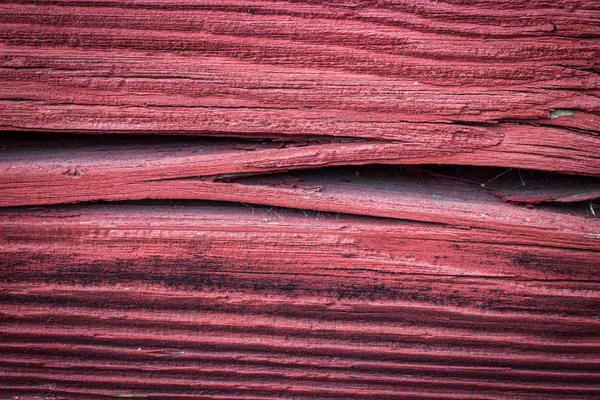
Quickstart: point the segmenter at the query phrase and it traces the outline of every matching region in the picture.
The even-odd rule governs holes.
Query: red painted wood
[[[21,1],[3,3],[0,19],[0,80],[3,94],[0,103],[0,130],[72,131],[98,133],[178,133],[243,137],[332,136],[354,137],[375,141],[360,145],[341,145],[317,158],[319,163],[352,164],[368,162],[465,164],[531,168],[585,174],[600,174],[598,138],[599,82],[598,7],[588,1],[547,4],[487,3],[473,2],[439,3],[421,2],[309,3],[212,1],[208,2],[154,1],[113,1],[99,3],[86,1]]]
[[[70,136],[55,138],[45,136],[40,139],[21,139],[17,137],[0,139],[1,152],[0,163],[0,189],[5,193],[0,198],[0,206],[32,205],[95,200],[121,200],[147,198],[173,198],[202,199],[205,195],[191,191],[181,191],[175,188],[192,188],[184,182],[166,182],[166,180],[196,177],[219,178],[346,164],[425,162],[429,159],[452,162],[453,157],[435,156],[444,153],[443,147],[426,150],[403,150],[412,147],[412,143],[401,144],[358,142],[343,138],[331,138],[323,140],[303,140],[244,142],[235,139],[175,138],[110,138],[110,143],[105,144],[102,137],[76,137]],[[550,175],[530,178],[531,173],[523,172],[529,183],[524,186],[519,172],[502,171],[490,174],[473,173],[467,181],[485,186],[507,200],[514,201],[537,202],[550,200],[571,201],[593,200],[599,196],[598,179]],[[595,162],[580,155],[580,160],[572,160],[571,166],[577,170],[591,171]],[[539,162],[547,161],[540,169],[554,167],[547,157],[541,156]],[[554,153],[565,163],[560,150],[555,149]],[[451,169],[446,167],[444,177],[451,175]],[[497,153],[497,159],[503,159],[504,153]]]
[[[595,212],[600,194],[600,4],[590,0],[302,1],[188,0],[11,0],[0,3],[0,398],[313,399],[595,399],[600,397],[600,223]]]
[[[43,393],[73,397],[95,394],[173,396],[180,394],[210,397],[222,395],[264,398],[294,395],[307,397],[388,398],[504,397],[506,393],[525,398],[597,397],[599,336],[597,251],[529,245],[516,236],[511,245],[492,239],[477,243],[478,230],[445,225],[285,210],[236,206],[111,206],[75,206],[33,211],[3,211],[0,217],[2,258],[11,266],[2,270],[1,380],[3,393]]]
[[[532,209],[506,203],[480,186],[399,170],[393,171],[380,168],[352,168],[321,170],[241,178],[190,177],[159,179],[159,176],[139,177],[116,170],[108,170],[101,179],[85,180],[85,175],[63,174],[62,179],[34,180],[28,183],[8,184],[4,187],[6,194],[0,204],[5,206],[32,205],[104,200],[116,201],[154,199],[177,199],[227,201],[300,209],[354,214],[448,224],[469,228],[481,228],[485,231],[475,233],[478,241],[489,236],[505,242],[513,242],[517,236],[531,244],[543,245],[551,241],[556,245],[568,242],[569,246],[600,250],[600,221],[585,215],[578,215],[543,207]]]

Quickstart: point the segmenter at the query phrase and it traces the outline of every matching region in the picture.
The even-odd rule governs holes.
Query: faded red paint
[[[600,6],[592,0],[305,1],[181,0],[31,0],[0,4],[0,178],[0,398],[85,398],[128,397],[193,399],[488,399],[493,398],[550,399],[600,398],[600,224],[597,215],[600,168]]]

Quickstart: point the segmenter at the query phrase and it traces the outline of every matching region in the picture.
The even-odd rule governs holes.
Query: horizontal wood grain
[[[397,163],[435,163],[516,167],[600,175],[598,129],[600,106],[599,44],[600,9],[589,2],[528,4],[522,11],[516,3],[436,2],[259,2],[221,1],[190,2],[170,1],[12,1],[1,4],[0,29],[0,126],[1,130],[106,133],[175,133],[260,138],[344,136],[377,141],[360,146],[336,145],[336,155],[318,157],[326,163],[362,164],[365,152],[371,154],[370,161]]]
[[[590,0],[288,0],[7,0],[0,3],[0,398],[84,399],[109,398],[195,399],[600,399],[600,3]]]
[[[255,207],[195,204],[152,206],[64,206],[43,210],[5,209],[0,216],[0,250],[5,261],[2,269],[0,369],[3,393],[43,393],[73,397],[96,395],[164,397],[193,396],[276,398],[284,394],[306,398],[448,398],[501,398],[508,392],[520,398],[597,398],[599,336],[597,255],[599,250],[578,250],[471,240],[473,232],[448,225]]]
[[[146,198],[189,199],[203,199],[205,195],[198,191],[203,183],[189,180],[197,178],[220,180],[251,175],[327,167],[370,164],[402,164],[403,168],[421,174],[436,174],[432,169],[416,169],[409,164],[433,160],[437,163],[451,162],[453,157],[447,155],[444,144],[423,149],[412,150],[414,143],[392,143],[354,140],[350,138],[332,138],[247,141],[231,138],[205,138],[174,136],[103,136],[40,134],[21,137],[18,133],[0,138],[0,189],[5,193],[0,198],[0,206],[36,205],[99,200],[130,200]],[[547,201],[570,202],[594,200],[600,197],[598,178],[521,171],[520,164],[513,170],[497,170],[471,169],[463,179],[453,175],[453,167],[444,167],[440,182],[444,187],[448,187],[447,178],[456,179],[484,187],[506,200],[534,203]],[[581,155],[581,160],[574,160],[570,165],[576,169],[589,171],[594,161]],[[540,164],[540,169],[552,169],[554,163]],[[383,175],[399,168],[381,168]],[[502,159],[503,153],[490,153]],[[264,203],[249,198],[248,202]],[[554,154],[560,155],[562,150],[556,149]],[[199,186],[195,192],[193,185]]]
[[[19,206],[100,201],[119,201],[152,199],[225,201],[318,211],[343,213],[448,224],[470,228],[491,229],[496,241],[513,242],[518,238],[533,244],[544,244],[551,240],[553,245],[597,249],[600,242],[600,221],[592,217],[594,212],[593,203],[583,216],[541,206],[536,209],[510,204],[481,186],[398,168],[375,167],[334,168],[244,177],[237,174],[214,174],[213,163],[206,153],[192,156],[195,160],[204,155],[207,176],[195,176],[203,168],[203,164],[174,164],[186,157],[180,154],[174,161],[168,157],[160,158],[165,168],[157,168],[161,165],[148,160],[136,161],[123,152],[117,160],[109,160],[102,150],[84,164],[79,163],[74,166],[59,165],[51,158],[42,158],[42,162],[32,163],[29,156],[17,169],[7,165],[20,160],[10,160],[6,166],[6,173],[0,179],[0,188],[6,193],[0,201],[1,206]],[[85,159],[84,155],[67,149],[71,157],[79,161]],[[482,240],[488,233],[477,231],[472,240]],[[185,148],[178,153],[191,154],[196,150]],[[120,169],[122,158],[130,168]],[[215,159],[222,162],[221,153],[217,152]],[[104,164],[95,164],[96,159],[104,159]],[[169,175],[174,171],[188,175]],[[590,190],[600,185],[596,181]],[[241,152],[254,156],[254,152]],[[171,153],[164,148],[165,154]]]

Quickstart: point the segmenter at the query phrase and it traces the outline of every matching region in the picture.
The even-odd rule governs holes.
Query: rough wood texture
[[[2,1],[0,15],[0,398],[86,399],[136,397],[166,399],[600,399],[600,181],[600,3],[590,0],[392,0],[370,1],[118,0]]]
[[[600,327],[596,314],[600,306],[597,261],[598,251],[524,245],[517,236],[510,245],[478,232],[448,225],[236,206],[182,206],[141,207],[115,206],[75,206],[35,211],[3,211],[0,217],[3,269],[0,381],[2,393],[65,395],[73,398],[93,395],[167,397],[266,398],[292,397],[303,398],[598,398]]]
[[[599,143],[600,82],[599,7],[593,1],[537,2],[489,2],[459,1],[447,3],[419,1],[314,2],[166,1],[8,1],[0,6],[0,81],[3,89],[0,104],[0,129],[94,132],[180,133],[245,137],[340,136],[367,139],[376,143],[341,146],[339,153],[320,156],[323,163],[358,163],[367,148],[373,161],[395,160],[402,163],[449,163],[542,169],[583,174],[600,174]]]
[[[266,194],[255,196],[235,185],[220,185],[219,191],[214,191],[218,186],[211,181],[244,183],[243,176],[335,165],[330,156],[343,164],[341,145],[354,146],[356,156],[363,157],[359,164],[372,162],[371,146],[338,138],[321,141],[294,140],[257,142],[189,137],[112,136],[108,137],[39,135],[25,138],[16,135],[0,139],[0,191],[4,192],[0,200],[0,206],[38,205],[103,200],[173,199],[219,200],[245,201],[253,203],[312,209],[318,209],[301,196],[287,204],[273,204],[279,197]],[[447,179],[455,179],[492,192],[506,201],[531,203],[552,202],[581,202],[600,198],[600,179],[596,177],[583,177],[507,169],[455,168],[417,168],[405,165],[406,170],[428,187],[430,197],[455,189],[461,192],[467,185],[453,183]],[[402,169],[389,167],[376,170],[357,167],[352,173],[359,174],[364,170],[370,177],[339,176],[342,170],[329,169],[334,174],[311,171],[295,173],[296,188],[321,192],[328,182],[355,180],[388,182],[390,188],[398,177],[397,190],[408,177],[393,173]],[[378,207],[366,207],[358,214],[378,215]],[[351,195],[356,186],[347,185],[346,192]],[[278,185],[277,177],[265,180]],[[349,212],[329,208],[325,211]],[[428,174],[441,179],[432,181]],[[375,188],[364,187],[363,193]],[[305,178],[313,183],[301,183]],[[236,190],[239,196],[232,195]]]
[[[512,242],[518,237],[532,244],[543,245],[551,241],[553,245],[566,244],[577,248],[600,249],[600,220],[544,208],[532,209],[506,203],[480,186],[476,186],[451,180],[386,168],[354,168],[348,169],[332,169],[240,178],[185,177],[161,179],[157,176],[143,176],[107,170],[102,177],[86,180],[84,174],[64,173],[44,183],[43,178],[25,183],[2,183],[1,188],[7,193],[0,203],[4,206],[37,205],[105,200],[114,201],[154,199],[179,199],[225,201],[320,211],[333,212],[430,222],[491,230],[497,241]],[[482,237],[487,235],[484,231],[476,233]],[[32,173],[28,177],[37,177]]]

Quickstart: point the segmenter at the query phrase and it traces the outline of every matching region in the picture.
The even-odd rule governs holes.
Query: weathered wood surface
[[[449,225],[242,206],[167,205],[154,207],[114,205],[2,211],[0,222],[3,258],[0,338],[1,393],[64,395],[70,397],[96,395],[166,397],[267,398],[291,397],[312,398],[598,398],[600,335],[597,251],[524,245],[517,236],[511,245],[472,231]]]
[[[401,163],[450,163],[539,169],[586,174],[600,174],[599,146],[600,78],[600,7],[592,1],[538,2],[421,2],[406,1],[329,2],[151,1],[9,1],[1,4],[0,23],[0,129],[109,133],[178,133],[265,138],[293,136],[323,137],[340,136],[370,140],[360,145],[341,145],[338,153],[320,155],[320,162],[339,164],[390,160]]]
[[[161,179],[159,175],[139,176],[119,170],[106,170],[102,176],[92,172],[92,178],[86,178],[85,169],[58,170],[59,174],[46,180],[38,178],[29,182],[2,182],[0,187],[6,193],[0,204],[6,206],[37,205],[105,200],[110,201],[157,199],[181,199],[237,202],[308,210],[343,213],[438,223],[490,230],[497,241],[513,242],[518,236],[532,244],[541,245],[551,242],[555,245],[564,244],[574,247],[600,250],[600,220],[587,218],[595,209],[590,209],[587,215],[578,215],[547,208],[532,209],[507,203],[480,186],[398,169],[355,167],[304,171],[291,174],[276,174],[246,177],[186,177]],[[14,176],[37,177],[35,173],[25,174],[21,171]],[[484,237],[488,233],[478,230],[477,235]]]
[[[239,176],[348,164],[347,157],[356,157],[356,164],[379,162],[396,162],[388,158],[379,160],[371,144],[336,138],[321,142],[306,140],[249,142],[232,139],[189,138],[175,137],[171,138],[67,136],[57,138],[43,135],[36,138],[21,138],[17,136],[0,139],[0,190],[4,193],[0,198],[0,206],[36,205],[101,200],[170,199],[227,200],[227,197],[207,198],[203,190],[209,180],[222,180]],[[444,178],[454,178],[486,188],[507,201],[534,203],[553,201],[576,202],[600,198],[600,180],[596,177],[585,177],[504,170],[470,170],[464,179],[452,175],[452,169],[444,167],[445,173],[437,176]],[[382,145],[386,150],[378,155],[383,157],[408,156],[395,145]],[[387,176],[387,181],[397,168],[381,169],[383,176],[373,176],[375,180]],[[209,189],[209,196],[226,196],[228,190],[215,192]],[[416,170],[424,180],[430,179],[423,173],[437,174],[428,170]],[[329,181],[343,178],[320,174],[321,179]],[[309,205],[288,203],[287,207],[314,208]],[[576,164],[579,168],[589,170],[585,159]],[[311,172],[298,174],[299,179],[311,179]],[[448,189],[452,183],[446,179],[437,182]],[[253,199],[249,197],[248,202],[265,204],[261,197]],[[408,157],[404,162],[423,160]],[[444,189],[434,190],[431,182],[433,193],[443,193]],[[299,184],[299,188],[308,187],[312,184]],[[312,186],[323,186],[318,180]],[[236,188],[235,184],[223,187]],[[300,195],[297,201],[304,202]],[[248,195],[242,191],[241,196]]]
[[[310,1],[176,0],[43,0],[0,3],[0,398],[313,399],[595,399],[600,397],[600,106],[600,3],[587,0]]]

